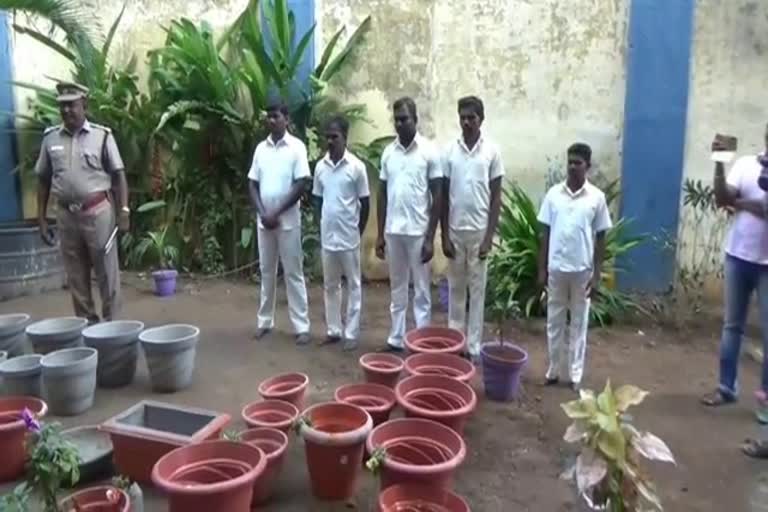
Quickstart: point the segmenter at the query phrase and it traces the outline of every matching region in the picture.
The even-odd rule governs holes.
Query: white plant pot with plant
[[[582,448],[575,464],[562,475],[566,479],[575,479],[580,494],[591,509],[612,512],[643,512],[663,509],[655,487],[641,464],[642,458],[666,462],[675,463],[673,455],[663,440],[650,433],[640,431],[631,424],[632,419],[626,412],[629,407],[640,404],[649,393],[635,386],[625,385],[614,391],[609,382],[599,396],[590,390],[580,390],[580,398],[561,405],[567,416],[573,420],[564,436],[566,442],[580,444]]]

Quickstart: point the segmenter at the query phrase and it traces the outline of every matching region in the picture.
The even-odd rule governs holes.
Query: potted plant
[[[155,294],[162,297],[171,296],[176,292],[176,281],[178,273],[175,267],[179,257],[179,249],[172,243],[172,238],[169,234],[169,226],[167,225],[158,231],[147,232],[138,242],[131,256],[135,262],[143,261],[148,252],[157,269],[152,274],[155,284]]]
[[[112,485],[126,493],[130,499],[131,512],[143,512],[143,492],[138,483],[129,477],[124,475],[113,477]]]
[[[589,390],[580,390],[580,398],[561,405],[567,416],[573,420],[564,436],[565,442],[581,444],[581,451],[574,465],[564,473],[563,478],[576,480],[579,492],[591,509],[613,512],[637,512],[651,510],[663,510],[654,486],[641,464],[642,458],[666,462],[675,463],[675,459],[664,441],[649,432],[642,432],[631,424],[631,417],[626,414],[628,408],[641,403],[648,393],[635,386],[625,385],[614,391],[608,381],[603,392],[598,395]]]

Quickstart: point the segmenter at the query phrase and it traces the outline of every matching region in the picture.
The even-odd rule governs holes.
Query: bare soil
[[[650,397],[635,412],[636,424],[666,439],[678,458],[677,467],[652,466],[668,511],[748,511],[753,488],[766,463],[742,457],[738,449],[741,440],[758,432],[751,410],[751,392],[756,386],[757,365],[745,361],[742,372],[743,403],[716,410],[703,409],[697,399],[716,382],[716,352],[718,332],[710,326],[703,334],[681,336],[658,329],[633,327],[594,330],[590,333],[586,387],[601,388],[609,377],[614,384],[633,383],[651,391]],[[150,326],[179,322],[195,324],[203,330],[193,387],[172,395],[153,395],[143,361],[134,384],[121,390],[98,390],[94,408],[77,418],[57,418],[66,426],[97,424],[146,397],[230,413],[235,429],[244,427],[239,413],[243,405],[258,398],[257,383],[274,374],[290,370],[307,372],[311,378],[308,402],[330,400],[337,386],[360,379],[357,357],[384,344],[389,326],[389,289],[372,283],[365,288],[361,350],[347,355],[335,347],[296,347],[290,334],[284,297],[281,290],[276,331],[261,343],[250,339],[255,326],[258,287],[252,284],[210,280],[187,283],[174,298],[160,299],[150,295],[151,282],[126,275],[124,318],[140,319]],[[540,385],[546,361],[546,342],[541,321],[526,325],[516,338],[531,356],[524,380],[524,395],[519,403],[503,404],[482,400],[466,431],[469,456],[457,475],[456,490],[467,498],[475,512],[554,512],[580,510],[572,485],[558,478],[574,454],[560,439],[568,423],[558,405],[576,396],[568,388],[545,388]],[[356,499],[351,503],[326,504],[312,500],[301,443],[293,437],[277,493],[267,511],[309,511],[374,510],[376,479],[362,474]],[[36,319],[71,314],[68,294],[64,291],[0,303],[0,313],[27,312]],[[309,291],[313,338],[319,341],[324,335],[322,290],[315,286]],[[146,488],[145,511],[166,511],[165,501],[157,491]],[[445,322],[444,314],[435,312],[435,323]],[[482,398],[482,383],[477,381],[475,387]]]

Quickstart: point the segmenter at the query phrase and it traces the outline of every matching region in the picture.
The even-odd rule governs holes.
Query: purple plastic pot
[[[155,295],[162,297],[166,297],[175,294],[176,288],[176,281],[178,273],[176,270],[171,269],[167,270],[160,270],[152,273],[155,283]]]
[[[481,350],[482,371],[486,397],[495,401],[508,401],[517,398],[522,372],[528,361],[528,355],[526,351],[515,345],[508,343],[484,343]]]

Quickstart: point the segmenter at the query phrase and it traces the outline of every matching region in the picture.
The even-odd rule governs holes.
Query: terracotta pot
[[[304,440],[307,464],[314,496],[323,500],[348,500],[354,495],[366,438],[372,429],[372,419],[366,411],[356,406],[344,403],[330,402],[312,405],[302,413],[302,418],[308,422],[301,425],[300,434]]]
[[[408,511],[431,512],[471,512],[469,505],[462,497],[446,489],[438,489],[425,486],[410,484],[403,484],[389,487],[380,493],[378,499],[379,512],[401,512]]]
[[[61,500],[59,506],[66,512],[73,510],[80,512],[132,512],[130,497],[123,491],[113,486],[100,486],[98,487],[90,487],[74,493]],[[77,508],[74,507],[76,502]]]
[[[404,363],[402,359],[394,354],[378,353],[369,353],[360,357],[359,363],[363,370],[366,382],[380,384],[388,387],[393,388],[397,382],[404,367]]]
[[[465,423],[477,405],[477,397],[475,392],[468,384],[449,377],[437,375],[418,375],[405,378],[399,382],[395,389],[398,402],[405,411],[407,417],[417,417],[437,421],[455,430],[458,434],[462,436]]]
[[[462,464],[466,456],[466,446],[464,440],[453,430],[435,421],[417,418],[402,418],[389,421],[373,429],[367,441],[367,450],[372,454],[382,448],[385,452],[380,470],[380,486],[382,490],[399,483],[419,484],[435,488],[451,488],[454,471]]]
[[[0,465],[0,482],[6,482],[19,479],[24,473],[24,468],[27,457],[25,442],[28,431],[22,416],[22,412],[27,407],[38,419],[43,417],[47,412],[48,408],[45,402],[37,398],[16,396],[0,398],[0,451],[3,461]]]
[[[391,413],[396,403],[396,396],[394,391],[389,387],[373,383],[361,383],[359,384],[349,384],[341,386],[335,390],[334,399],[338,402],[343,402],[358,406],[370,414],[374,427],[388,420]]]
[[[463,332],[458,330],[446,327],[430,326],[428,327],[416,328],[406,333],[404,341],[406,346],[411,353],[440,353],[459,354],[466,350],[466,338]]]
[[[246,405],[242,410],[241,415],[246,424],[250,427],[265,427],[274,428],[285,433],[289,432],[299,414],[299,409],[291,403],[280,400],[262,400]]]
[[[288,444],[288,436],[283,432],[273,428],[262,427],[246,430],[240,434],[240,441],[259,447],[264,452],[267,459],[265,470],[259,478],[255,481],[252,501],[252,505],[257,506],[266,503],[274,493],[276,481],[278,480],[282,467],[285,454]]]
[[[263,451],[259,448],[246,443],[219,440],[190,445],[175,449],[161,458],[155,465],[152,472],[152,480],[156,486],[169,495],[169,512],[250,512],[254,483],[264,471],[267,461]]]
[[[304,398],[309,382],[309,378],[306,374],[295,372],[278,375],[265,380],[260,383],[258,389],[259,394],[266,400],[282,400],[291,403],[301,410],[304,406]]]
[[[411,375],[440,375],[450,377],[466,383],[469,383],[476,373],[476,368],[471,362],[459,356],[453,354],[431,353],[420,353],[409,356],[405,361],[405,368],[407,373]]]

